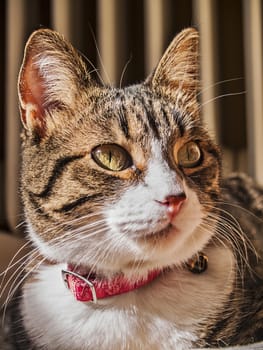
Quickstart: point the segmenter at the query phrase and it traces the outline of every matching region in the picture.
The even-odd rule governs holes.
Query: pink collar
[[[119,275],[109,280],[107,279],[100,279],[96,276],[91,276],[85,277],[74,271],[74,267],[69,264],[67,270],[62,270],[63,279],[67,288],[71,290],[76,299],[76,300],[84,302],[92,301],[96,303],[98,299],[101,299],[129,292],[141,287],[151,282],[161,274],[162,270],[151,270],[146,277],[136,280],[131,281],[121,275]],[[189,271],[196,274],[200,274],[206,271],[208,264],[208,258],[203,252],[198,252],[185,264]]]
[[[156,270],[150,271],[147,277],[132,281],[127,280],[124,276],[116,276],[110,280],[104,279],[100,280],[95,277],[84,277],[75,272],[68,270],[62,270],[62,275],[66,286],[73,294],[75,296],[76,300],[84,302],[92,301],[96,303],[98,299],[101,299],[125,293],[132,291],[149,283],[161,274],[161,270]]]

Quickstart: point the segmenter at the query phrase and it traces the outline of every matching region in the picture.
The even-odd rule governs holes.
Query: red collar
[[[95,277],[84,277],[75,272],[68,270],[62,270],[63,279],[67,288],[71,290],[76,299],[76,300],[84,302],[92,301],[96,303],[98,299],[101,299],[129,292],[145,285],[149,283],[159,276],[162,270],[156,270],[150,271],[147,277],[132,281],[127,280],[124,276],[119,275],[109,280],[105,279],[98,279]]]
[[[100,279],[95,276],[84,277],[78,273],[74,271],[74,267],[69,265],[67,270],[62,270],[63,279],[67,288],[71,290],[76,299],[76,300],[85,302],[92,301],[96,303],[98,299],[101,299],[129,292],[148,284],[161,274],[162,270],[151,270],[146,277],[136,280],[131,281],[121,275],[116,276],[110,280],[106,279]],[[196,274],[200,274],[206,271],[208,264],[208,257],[201,252],[198,252],[185,264],[189,271]]]

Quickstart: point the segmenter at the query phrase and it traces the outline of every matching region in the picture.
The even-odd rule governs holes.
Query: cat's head
[[[54,261],[89,267],[102,271],[141,271],[183,263],[204,247],[211,238],[215,222],[213,208],[219,192],[220,158],[218,149],[209,137],[201,121],[198,99],[199,89],[198,32],[191,28],[183,31],[175,38],[163,56],[154,72],[141,84],[120,89],[108,87],[93,81],[80,55],[62,36],[50,30],[39,30],[33,33],[26,46],[24,59],[19,78],[19,93],[22,121],[24,126],[23,147],[22,192],[30,235],[43,254]]]

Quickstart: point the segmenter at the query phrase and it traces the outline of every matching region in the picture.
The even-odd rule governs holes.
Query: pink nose
[[[171,195],[166,197],[164,201],[156,201],[159,203],[166,206],[167,208],[167,216],[168,216],[171,222],[178,213],[179,212],[182,205],[186,198],[185,194],[183,193],[179,195]]]

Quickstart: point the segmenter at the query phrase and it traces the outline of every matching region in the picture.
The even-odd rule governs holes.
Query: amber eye
[[[123,148],[122,147],[115,144],[106,144],[98,146],[92,150],[92,157],[95,162],[101,167],[108,170],[115,171],[121,171],[126,169],[131,166],[132,166],[132,161],[131,157],[127,151]]]
[[[179,165],[185,168],[191,168],[196,166],[200,163],[201,159],[201,152],[200,148],[198,144],[194,142],[188,142],[180,148],[177,154],[177,161]]]

